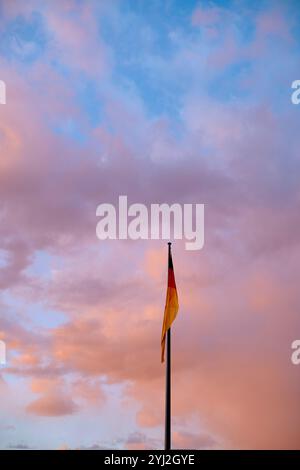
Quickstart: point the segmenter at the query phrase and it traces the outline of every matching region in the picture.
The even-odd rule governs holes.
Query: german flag
[[[168,283],[164,316],[161,339],[161,362],[164,362],[165,349],[166,335],[168,330],[175,319],[179,308],[177,291],[174,273],[172,257],[171,250],[171,243],[168,243],[169,250],[168,251]]]

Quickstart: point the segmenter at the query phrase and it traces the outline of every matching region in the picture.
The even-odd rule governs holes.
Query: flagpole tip
[[[168,242],[169,247],[172,243],[170,242]]]

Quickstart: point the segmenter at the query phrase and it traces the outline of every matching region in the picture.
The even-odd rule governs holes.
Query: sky
[[[164,367],[160,362],[160,340],[167,277],[167,249],[165,240],[98,240],[96,236],[96,208],[101,202],[117,203],[119,195],[127,195],[130,203],[205,203],[205,245],[199,252],[186,251],[184,240],[173,243],[173,258],[180,308],[173,330],[172,399],[173,448],[205,449],[300,449],[300,368],[291,363],[291,343],[300,337],[299,277],[300,273],[299,107],[291,103],[291,83],[300,78],[300,9],[298,1],[273,1],[85,0],[38,1],[0,0],[0,79],[6,83],[6,104],[0,107],[0,339],[6,342],[8,363],[0,368],[0,449],[158,449],[163,447],[164,425]]]

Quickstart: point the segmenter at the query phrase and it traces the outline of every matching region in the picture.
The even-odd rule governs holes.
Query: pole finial
[[[172,243],[170,242],[168,242],[169,247]]]

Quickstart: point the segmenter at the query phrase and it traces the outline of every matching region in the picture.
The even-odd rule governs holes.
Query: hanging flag
[[[177,291],[176,286],[173,265],[171,251],[171,243],[169,243],[168,262],[168,284],[167,291],[165,308],[164,313],[164,317],[162,329],[161,344],[161,362],[164,362],[164,358],[166,337],[167,332],[171,325],[175,319],[179,308]]]

